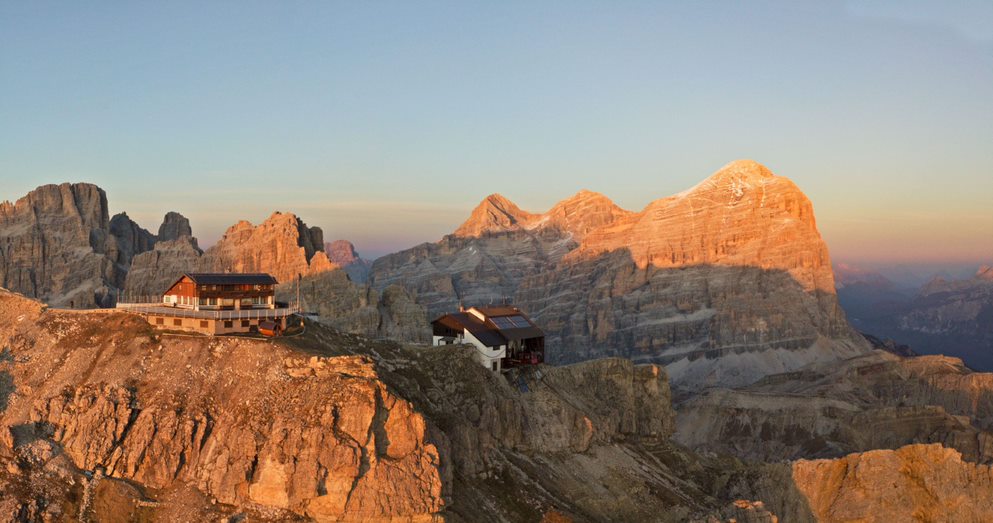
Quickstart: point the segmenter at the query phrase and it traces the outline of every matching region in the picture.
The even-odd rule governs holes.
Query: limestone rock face
[[[472,212],[470,216],[453,234],[458,237],[476,237],[486,234],[522,230],[533,215],[522,210],[515,204],[499,194],[491,194],[484,199]]]
[[[591,233],[577,250],[569,255],[571,259],[590,259],[607,252],[625,251],[640,269],[649,266],[661,268],[701,265],[743,266],[786,271],[807,291],[835,292],[833,275],[826,245],[817,231],[811,202],[788,178],[775,176],[764,166],[749,160],[740,160],[727,165],[697,186],[677,195],[655,201],[640,212]]]
[[[134,302],[158,302],[162,295],[183,273],[196,271],[202,253],[197,246],[196,239],[189,236],[182,236],[173,240],[161,241],[157,242],[153,250],[140,254],[134,258],[125,283],[121,301]]]
[[[77,467],[113,478],[131,481],[161,493],[190,485],[221,503],[239,507],[263,506],[279,520],[296,514],[319,521],[386,519],[429,520],[444,508],[443,489],[447,488],[438,448],[448,444],[409,403],[388,390],[369,359],[358,356],[330,358],[304,355],[264,340],[155,337],[141,319],[124,313],[86,314],[42,310],[28,301],[5,292],[0,298],[0,311],[5,325],[0,328],[0,344],[8,348],[2,371],[11,376],[16,388],[0,415],[1,453],[12,454],[39,440],[52,442]],[[59,365],[39,364],[59,359]]]
[[[331,263],[344,269],[352,281],[361,284],[367,281],[371,266],[371,262],[360,257],[356,251],[354,246],[349,240],[336,240],[336,241],[325,244],[325,251]]]
[[[276,212],[257,227],[244,220],[229,228],[220,241],[206,251],[200,263],[201,269],[206,272],[268,272],[281,282],[288,282],[300,276],[336,268],[329,262],[324,251],[323,233],[319,227],[307,227],[305,223],[293,214]]]
[[[372,338],[402,339],[425,343],[430,341],[430,325],[424,308],[416,303],[403,288],[396,286],[387,287],[381,293],[367,286],[357,285],[341,270],[332,270],[305,277],[301,280],[299,290],[302,310],[319,313],[319,321],[342,331]],[[297,293],[296,282],[276,286],[276,299],[288,303],[296,303]]]
[[[684,401],[678,408],[676,440],[694,450],[728,453],[748,460],[773,461],[801,458],[838,457],[854,452],[883,448],[896,448],[916,442],[939,443],[958,450],[970,461],[993,464],[993,374],[972,372],[956,358],[933,356],[902,358],[886,352],[879,352],[839,364],[814,366],[793,373],[770,376],[742,390],[713,389]]]
[[[582,241],[588,233],[615,222],[616,220],[630,216],[631,212],[620,208],[604,195],[591,191],[583,190],[575,195],[558,203],[537,219],[534,219],[528,224],[530,228],[557,229],[565,233],[572,239],[578,242]]]
[[[135,251],[135,245],[119,244],[110,231],[107,201],[104,191],[92,184],[47,185],[39,187],[15,203],[5,202],[0,205],[0,283],[3,287],[59,305],[82,307],[101,305],[113,300],[115,282],[123,281],[127,269],[117,265]]]
[[[879,450],[855,454],[832,460],[799,461],[793,464],[793,477],[797,487],[806,497],[817,521],[828,522],[856,521],[873,522],[912,521],[985,521],[993,519],[993,500],[990,496],[990,486],[993,481],[993,469],[989,466],[963,462],[960,453],[937,444],[927,445],[909,445],[896,450]]]
[[[623,211],[602,195],[583,191],[542,214],[526,213],[498,194],[486,198],[455,233],[434,244],[425,244],[376,260],[369,280],[375,288],[398,284],[408,289],[432,316],[453,311],[459,306],[512,301],[528,312],[546,332],[548,361],[562,364],[610,355],[666,364],[675,386],[693,388],[716,384],[745,385],[765,375],[789,371],[816,361],[834,361],[863,354],[870,349],[864,339],[852,330],[838,304],[828,251],[816,228],[811,202],[792,182],[751,161],[732,162],[692,189],[654,202],[640,212]]]
[[[184,237],[193,238],[192,229],[189,221],[184,215],[171,211],[164,216],[163,223],[159,226],[157,237],[158,241],[173,241]],[[196,247],[195,238],[194,239],[194,247]]]
[[[157,237],[143,228],[129,218],[126,213],[121,213],[114,216],[109,223],[109,233],[114,239],[114,246],[109,253],[114,261],[122,267],[121,274],[126,274],[132,262],[134,256],[152,249],[157,241]],[[118,289],[124,281],[115,282]]]

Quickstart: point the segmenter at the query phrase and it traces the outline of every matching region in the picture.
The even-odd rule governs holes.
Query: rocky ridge
[[[687,398],[678,405],[676,440],[698,451],[722,452],[755,461],[776,461],[803,458],[837,458],[850,453],[878,449],[895,449],[911,443],[939,443],[959,451],[970,462],[993,464],[993,374],[972,372],[956,358],[937,356],[905,358],[881,351],[834,365],[814,365],[793,373],[769,376],[750,386],[738,389],[717,388]]]
[[[124,287],[127,275],[134,258],[154,248],[159,238],[135,223],[124,212],[109,218],[106,193],[95,185],[83,183],[48,185],[39,187],[14,203],[6,202],[0,205],[0,286],[44,300],[54,305],[80,308],[113,305],[120,290]],[[183,218],[177,214],[172,219]]]
[[[899,521],[985,521],[993,518],[993,503],[989,495],[993,477],[993,467],[963,461],[960,454],[954,450],[932,444],[907,446],[894,450],[876,450],[832,460],[799,461],[793,464],[793,477],[799,491],[804,494],[817,521],[824,522],[863,521],[869,523]]]
[[[356,283],[363,284],[367,281],[371,266],[371,262],[360,257],[352,243],[347,240],[336,240],[336,241],[325,244],[325,251],[330,261],[345,270],[351,280]]]

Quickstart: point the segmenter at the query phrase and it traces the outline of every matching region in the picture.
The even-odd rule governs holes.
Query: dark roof
[[[517,315],[524,315],[517,307],[509,306],[484,306],[482,307],[473,307],[478,310],[488,317],[510,316]]]
[[[529,326],[516,328],[499,328],[491,320],[483,321],[471,313],[465,312],[446,314],[434,320],[432,324],[438,323],[455,330],[466,329],[483,344],[488,347],[493,347],[507,344],[510,340],[516,340],[543,337],[544,333],[524,314],[514,307],[487,307],[477,309],[489,318],[503,316],[521,316],[527,320]],[[491,310],[496,310],[496,314],[490,314]]]
[[[278,284],[277,279],[266,273],[187,273],[183,275],[188,277],[195,283],[199,285],[237,285],[241,284],[256,285],[261,285]]]

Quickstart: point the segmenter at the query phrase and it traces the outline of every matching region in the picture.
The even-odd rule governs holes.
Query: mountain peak
[[[751,159],[738,159],[727,164],[717,171],[713,176],[735,176],[746,179],[752,179],[759,180],[767,178],[771,178],[775,176],[767,167]]]
[[[835,285],[826,245],[817,230],[811,202],[789,178],[774,175],[769,169],[752,160],[737,160],[726,165],[694,187],[676,195],[654,201],[642,211],[607,227],[590,231],[579,248],[568,255],[573,259],[588,259],[606,252],[627,250],[640,267],[652,266],[665,268],[698,265],[735,265],[787,271],[807,290],[834,293]]]
[[[493,193],[484,198],[472,212],[469,218],[454,232],[454,236],[467,237],[477,237],[487,233],[496,233],[522,229],[524,223],[533,216],[529,213],[522,210],[515,204],[503,196],[497,193]]]

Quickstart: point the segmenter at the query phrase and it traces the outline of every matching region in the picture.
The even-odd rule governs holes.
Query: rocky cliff
[[[294,214],[276,212],[257,227],[246,221],[242,221],[230,227],[216,244],[206,251],[198,266],[205,272],[268,272],[282,283],[290,282],[300,276],[335,269],[324,252],[323,231],[317,227],[309,227]]]
[[[121,313],[89,314],[44,311],[40,305],[5,293],[0,300],[5,325],[0,328],[0,341],[9,357],[3,369],[13,382],[1,418],[0,453],[12,457],[40,445],[45,447],[45,461],[63,455],[78,469],[139,484],[142,488],[165,494],[187,485],[220,504],[236,507],[262,506],[273,514],[295,514],[325,521],[339,520],[346,513],[351,520],[391,517],[424,519],[444,509],[440,446],[446,445],[443,435],[430,435],[425,419],[387,389],[369,360],[359,356],[322,359],[307,357],[266,341],[161,336],[152,333],[142,319]],[[16,479],[30,473],[10,460],[5,472]]]
[[[793,373],[769,376],[751,386],[740,389],[713,389],[685,400],[678,407],[677,441],[695,450],[728,453],[749,460],[772,461],[802,458],[839,457],[849,453],[884,448],[894,449],[912,443],[938,443],[956,449],[972,462],[993,464],[993,374],[972,372],[956,358],[933,356],[906,358],[880,351],[841,364],[812,366]]]
[[[132,276],[128,279],[124,293],[130,296],[159,295],[184,272],[268,272],[282,283],[293,282],[297,277],[336,269],[324,253],[323,234],[318,227],[309,227],[294,214],[275,212],[258,227],[244,220],[230,227],[219,241],[205,252],[201,252],[191,234],[188,220],[174,213],[168,214],[160,228],[162,240],[153,251],[135,257],[131,267]]]
[[[158,247],[170,255],[181,247],[171,242],[180,242],[199,253],[187,218],[173,211],[166,215],[157,235],[141,227],[123,212],[109,218],[106,192],[94,185],[83,183],[40,186],[15,203],[5,202],[0,205],[0,283],[3,287],[42,300],[55,306],[81,308],[113,306],[128,284],[128,276],[133,265],[137,260],[147,274],[146,260],[152,258],[152,268],[160,265],[163,254],[143,256]],[[140,290],[156,285],[137,285]],[[131,281],[145,280],[143,276]]]
[[[938,445],[911,445],[895,450],[878,450],[831,460],[799,461],[793,464],[793,478],[798,489],[806,497],[817,521],[829,523],[855,521],[870,523],[900,521],[987,521],[993,518],[993,499],[989,496],[993,480],[993,468],[963,461],[958,452]]]
[[[584,191],[541,214],[525,212],[498,194],[486,198],[455,233],[434,244],[425,244],[376,260],[370,278],[375,289],[398,284],[408,289],[432,316],[466,305],[513,301],[531,314],[546,331],[550,361],[564,363],[609,355],[668,364],[674,383],[692,388],[715,383],[746,384],[767,374],[788,371],[815,361],[833,361],[865,353],[869,345],[850,328],[837,302],[828,251],[818,232],[810,202],[792,182],[751,161],[732,162],[693,189],[652,203],[640,212],[623,211],[601,195]]]
[[[106,193],[95,185],[66,183],[61,185],[47,185],[39,187],[14,203],[6,202],[0,204],[0,283],[3,287],[59,305],[81,307],[89,307],[110,304],[124,280],[131,259],[134,255],[150,248],[153,238],[123,214],[109,219]]]
[[[334,264],[344,269],[352,281],[356,283],[363,284],[367,281],[371,266],[371,262],[360,257],[353,244],[347,240],[336,240],[336,241],[325,244],[325,251],[330,261]]]
[[[129,519],[249,517],[254,520],[383,521],[520,521],[562,516],[580,521],[612,519],[682,521],[720,512],[727,503],[711,493],[709,485],[681,478],[687,457],[666,442],[673,426],[666,375],[660,367],[611,359],[558,368],[544,367],[506,379],[481,367],[465,347],[411,348],[340,333],[315,323],[299,336],[276,340],[175,336],[154,332],[139,318],[118,311],[81,313],[46,309],[40,304],[5,292],[0,294],[0,376],[0,507],[30,519],[101,520],[117,514]]]

